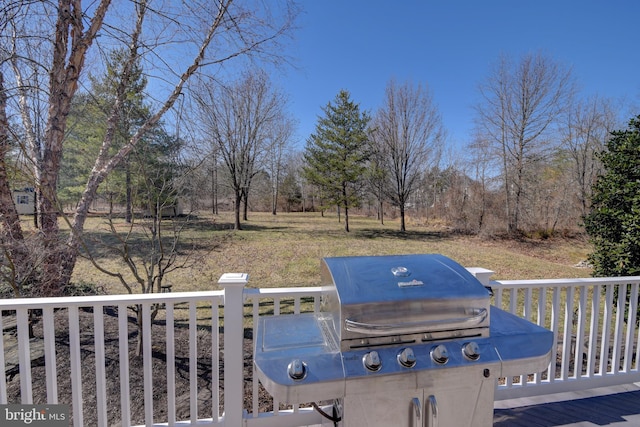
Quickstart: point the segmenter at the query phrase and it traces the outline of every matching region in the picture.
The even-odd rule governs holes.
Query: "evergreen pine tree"
[[[312,184],[318,187],[327,206],[336,206],[344,209],[345,217],[345,231],[349,232],[349,223],[348,212],[349,208],[357,206],[360,200],[360,191],[363,185],[369,151],[366,129],[370,118],[366,112],[361,112],[359,106],[350,99],[350,94],[345,90],[341,90],[333,101],[323,108],[324,116],[319,118],[316,126],[315,133],[308,138],[304,155],[306,165],[303,170],[306,179]]]

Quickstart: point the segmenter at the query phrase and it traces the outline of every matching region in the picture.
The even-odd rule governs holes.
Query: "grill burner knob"
[[[463,355],[468,359],[472,361],[475,361],[479,359],[480,355],[480,349],[477,343],[473,341],[472,341],[463,345]]]
[[[431,357],[433,361],[439,364],[446,364],[449,358],[447,348],[443,345],[442,344],[435,347],[431,350]]]
[[[414,367],[416,364],[416,358],[414,353],[412,349],[410,348],[405,348],[398,354],[397,359],[400,364],[405,367],[410,368]]]
[[[379,357],[378,353],[375,351],[371,351],[364,356],[363,359],[364,366],[369,370],[375,372],[379,370],[380,370],[382,364]]]
[[[288,366],[288,374],[291,379],[296,380],[301,380],[305,378],[307,373],[307,368],[305,363],[298,359],[294,359]]]

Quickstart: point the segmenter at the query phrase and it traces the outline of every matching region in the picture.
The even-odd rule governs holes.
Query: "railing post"
[[[494,271],[479,267],[470,267],[465,269],[475,276],[483,286],[488,287],[490,286],[490,280],[491,276],[496,273]]]
[[[233,427],[241,426],[243,422],[243,393],[244,389],[243,378],[243,345],[244,331],[243,324],[244,288],[248,281],[248,273],[224,273],[217,283],[224,288],[224,416],[224,426]]]

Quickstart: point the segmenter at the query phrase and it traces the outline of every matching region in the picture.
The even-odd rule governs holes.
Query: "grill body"
[[[322,260],[321,279],[324,290],[320,313],[261,317],[256,327],[254,361],[260,381],[273,396],[286,403],[332,402],[343,426],[464,426],[483,427],[492,425],[494,391],[497,378],[543,371],[549,363],[553,337],[550,331],[491,306],[489,291],[461,266],[450,259],[439,255],[403,255],[397,256],[327,258]]]

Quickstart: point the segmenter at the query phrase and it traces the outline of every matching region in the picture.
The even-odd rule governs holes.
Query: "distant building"
[[[30,215],[34,214],[35,208],[35,189],[31,187],[27,187],[22,189],[17,189],[13,191],[13,198],[16,208],[18,215]]]
[[[184,204],[181,199],[178,199],[173,203],[162,206],[160,215],[162,218],[183,216]],[[156,206],[150,205],[149,209],[145,210],[144,215],[145,217],[149,217],[157,215],[157,210]]]

